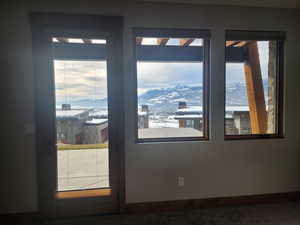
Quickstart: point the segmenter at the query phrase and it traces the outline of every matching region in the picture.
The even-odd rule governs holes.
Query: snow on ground
[[[89,112],[89,116],[92,117],[108,117],[108,112],[109,111],[105,110],[94,109],[93,111]]]
[[[156,117],[154,118],[150,117],[149,120],[149,128],[179,128],[179,124],[178,120],[176,120],[171,117]]]
[[[79,115],[84,112],[86,111],[84,110],[56,110],[56,117],[59,118],[71,117],[75,117]]]

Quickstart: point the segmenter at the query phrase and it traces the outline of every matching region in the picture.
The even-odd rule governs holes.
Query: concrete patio
[[[57,158],[58,156],[58,191],[77,190],[85,189],[100,188],[109,187],[109,177],[108,148],[102,149],[94,149],[72,150],[66,150],[58,151]]]

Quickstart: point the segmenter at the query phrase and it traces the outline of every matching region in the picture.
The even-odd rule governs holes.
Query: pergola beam
[[[92,44],[92,43],[91,39],[82,39],[85,44]]]
[[[237,43],[233,45],[236,47],[242,47],[248,44],[250,42],[246,41],[240,41]]]
[[[248,54],[248,60],[244,63],[244,67],[246,83],[249,107],[250,111],[250,117],[252,134],[265,134],[267,131],[267,114],[265,101],[263,85],[262,76],[260,65],[259,55],[258,51],[257,42],[252,42],[246,46]]]
[[[58,42],[63,43],[68,43],[68,39],[67,38],[57,37],[56,40],[57,38]]]
[[[180,46],[186,47],[190,45],[195,39],[180,39]]]
[[[143,38],[141,37],[137,37],[136,40],[136,45],[141,45],[143,40]]]
[[[226,47],[243,47],[252,42],[253,41],[226,41]]]
[[[238,42],[236,41],[226,41],[226,47],[230,47],[234,45],[234,44]]]
[[[161,46],[165,46],[167,43],[169,39],[170,38],[158,38],[157,40],[157,44]]]

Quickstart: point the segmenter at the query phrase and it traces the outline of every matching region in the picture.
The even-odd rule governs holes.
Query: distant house
[[[149,128],[149,110],[148,105],[142,105],[141,108],[138,109],[138,128]]]
[[[57,138],[57,142],[67,144],[81,144],[83,141],[83,127],[85,123],[85,122],[88,118],[89,113],[85,110],[70,110],[72,109],[65,110],[61,109],[63,110],[56,110],[56,118]]]
[[[84,110],[80,109],[71,109],[71,105],[65,106],[68,104],[63,104],[62,109],[56,110],[56,117],[57,139],[57,143],[70,144],[92,144],[103,143],[108,140],[108,124],[107,111]]]
[[[103,143],[107,141],[108,139],[108,119],[106,118],[101,119],[93,118],[91,120],[87,120],[83,129],[84,131],[84,139],[82,144],[86,144]]]
[[[175,117],[173,118],[179,121],[179,128],[184,128],[188,127],[203,131],[202,130],[203,123],[202,106],[199,106],[187,107],[186,102],[179,102],[178,106],[178,110],[175,113]]]
[[[225,112],[225,116],[226,134],[243,134],[250,133],[251,131],[250,123],[249,110],[248,106],[227,106]],[[202,106],[193,106],[187,107],[186,102],[179,102],[178,109],[175,113],[174,119],[178,120],[179,124],[179,128],[185,128],[187,127],[196,129],[202,131],[203,129],[203,111]]]
[[[162,121],[158,120],[156,125],[155,115],[150,116],[149,110],[147,105],[142,105],[138,110],[138,129],[149,128],[192,128],[203,132],[203,110],[202,106],[187,106],[186,102],[178,102],[178,108],[174,116],[169,116],[169,118]],[[249,112],[249,106],[227,106],[225,112],[225,119],[226,133],[227,135],[236,134],[247,134],[251,133],[250,117]],[[173,120],[178,121],[177,125]]]
[[[249,107],[247,106],[227,106],[226,109],[225,122],[226,130],[226,134],[247,134],[251,133],[250,116],[249,111]]]

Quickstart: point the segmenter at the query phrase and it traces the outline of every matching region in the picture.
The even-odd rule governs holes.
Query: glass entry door
[[[123,87],[122,66],[122,18],[118,18],[95,16],[60,16],[56,14],[52,17],[36,16],[33,28],[33,41],[36,84],[37,108],[37,131],[39,135],[37,139],[38,157],[39,200],[40,210],[43,213],[56,216],[98,214],[118,211],[120,205],[121,173],[123,141],[123,110],[122,91]],[[55,23],[60,18],[61,24]]]

